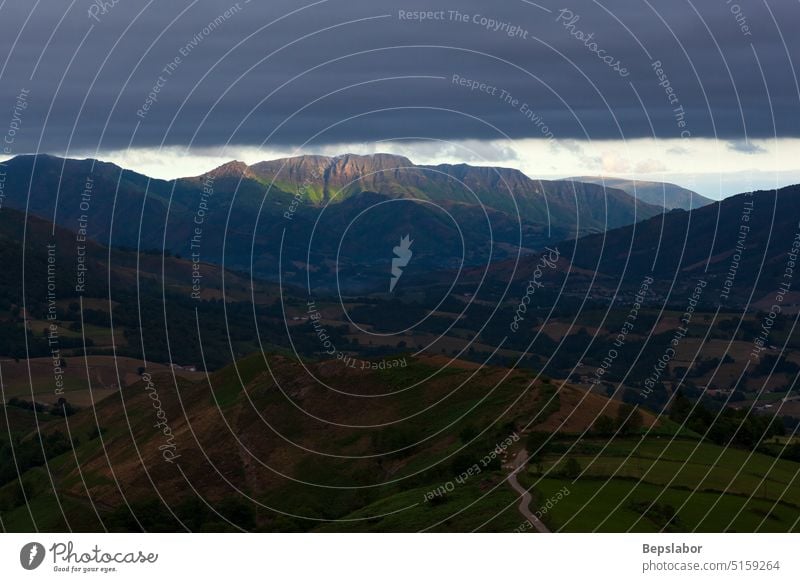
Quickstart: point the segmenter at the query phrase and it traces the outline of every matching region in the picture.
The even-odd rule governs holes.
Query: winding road
[[[508,478],[508,481],[512,488],[521,496],[521,500],[518,509],[525,519],[540,533],[550,533],[550,531],[539,518],[538,518],[531,512],[529,507],[532,497],[529,491],[520,485],[517,478],[517,474],[525,467],[528,456],[527,451],[523,449],[515,457],[513,463],[513,469]]]

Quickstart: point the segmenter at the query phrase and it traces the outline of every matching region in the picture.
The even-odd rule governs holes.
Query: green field
[[[601,531],[608,532],[631,531],[776,532],[797,531],[800,514],[800,464],[757,453],[685,439],[674,440],[650,438],[640,443],[635,439],[616,440],[604,449],[604,441],[583,441],[568,454],[579,463],[582,475],[575,480],[560,475],[564,463],[559,459],[570,443],[562,441],[556,451],[547,455],[540,464],[528,468],[521,481],[526,487],[534,486],[536,500],[546,500],[562,487],[568,487],[571,493],[549,511],[544,520],[554,530],[573,532]]]

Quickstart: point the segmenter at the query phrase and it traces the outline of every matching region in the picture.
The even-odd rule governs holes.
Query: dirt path
[[[538,518],[531,512],[529,507],[532,497],[530,493],[518,483],[517,474],[525,467],[528,456],[527,451],[523,449],[518,453],[513,462],[513,469],[509,476],[508,481],[512,488],[522,497],[518,508],[520,512],[539,533],[550,533],[550,531],[539,518]]]

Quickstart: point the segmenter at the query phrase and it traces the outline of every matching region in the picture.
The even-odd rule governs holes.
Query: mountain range
[[[641,201],[670,210],[675,209],[692,210],[713,203],[712,200],[690,190],[672,183],[646,181],[597,176],[582,176],[582,177],[569,178],[574,181],[597,184],[621,190]]]
[[[107,245],[144,249],[163,249],[182,256],[199,255],[203,260],[253,272],[262,278],[301,281],[309,270],[320,274],[322,286],[333,286],[332,270],[362,272],[365,266],[389,264],[391,249],[405,234],[416,240],[417,263],[428,268],[449,268],[456,264],[476,265],[533,251],[551,243],[634,223],[660,214],[660,207],[638,201],[624,191],[581,182],[532,180],[515,169],[457,165],[419,166],[400,156],[379,154],[371,156],[342,155],[337,157],[303,156],[253,164],[231,162],[200,176],[169,181],[155,179],[102,161],[65,159],[46,155],[18,156],[5,163],[5,205],[43,218],[70,230],[82,230],[88,238]],[[357,289],[368,288],[374,283],[367,278],[353,283]]]

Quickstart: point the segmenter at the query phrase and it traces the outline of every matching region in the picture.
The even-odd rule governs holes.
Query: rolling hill
[[[248,357],[198,383],[157,373],[68,418],[76,452],[63,445],[64,419],[55,419],[41,429],[46,441],[53,444],[47,466],[58,484],[57,499],[47,488],[43,464],[33,461],[20,480],[29,504],[25,504],[17,482],[0,483],[0,499],[5,527],[13,531],[39,530],[114,531],[162,531],[311,530],[398,495],[412,497],[396,530],[407,531],[434,526],[440,517],[439,503],[426,503],[425,494],[477,462],[483,466],[481,474],[458,488],[458,498],[479,502],[469,520],[488,519],[505,504],[511,504],[489,530],[508,531],[520,521],[511,490],[503,486],[503,459],[523,445],[526,433],[557,415],[567,414],[553,384],[532,381],[532,375],[454,361],[445,367],[435,358],[408,359],[407,366],[375,371],[352,369],[335,360],[302,366],[295,360],[271,354]],[[569,429],[582,430],[607,406],[612,415],[620,406],[594,394],[585,403],[579,420]],[[156,395],[170,434],[153,427],[156,416],[151,393]],[[375,527],[385,512],[368,511],[354,522]],[[439,531],[457,531],[467,526],[457,518]],[[563,386],[560,395],[578,400],[582,392]],[[479,499],[493,485],[497,488],[484,502]],[[341,392],[319,384],[316,376]],[[51,510],[59,502],[65,513]],[[503,442],[501,454],[491,454]]]
[[[198,363],[200,359],[198,330],[209,353],[209,366],[215,368],[257,348],[253,338],[253,325],[262,314],[254,313],[253,298],[264,309],[278,298],[278,293],[274,286],[223,269],[217,265],[158,254],[106,247],[35,216],[27,216],[8,207],[0,210],[0,268],[4,274],[0,281],[0,356],[18,359],[51,357],[55,348],[63,358],[86,354],[123,356],[167,363]],[[52,373],[42,377],[43,384],[35,386],[35,392],[53,393],[53,377]],[[279,340],[269,327],[261,333],[265,342]],[[219,332],[227,327],[233,331],[230,337]]]
[[[598,176],[584,176],[584,177],[569,178],[574,181],[598,184],[624,191],[639,200],[669,210],[675,209],[692,210],[713,203],[712,200],[683,187],[670,183],[635,180]]]
[[[619,297],[629,301],[645,277],[651,276],[659,282],[653,289],[653,299],[685,303],[685,296],[701,278],[708,284],[702,299],[709,305],[740,306],[750,301],[751,308],[770,306],[782,283],[788,283],[789,288],[783,295],[785,313],[793,312],[800,303],[799,284],[791,271],[800,229],[800,184],[771,191],[761,191],[736,195],[691,211],[676,210],[641,222],[559,244],[560,255],[559,268],[547,271],[542,279],[557,287],[565,284],[566,297],[575,294],[596,299],[612,300],[619,289]],[[500,280],[513,275],[515,279],[524,280],[537,264],[538,256],[532,255],[523,258],[518,265],[510,261],[500,261],[492,266],[493,277]],[[467,280],[475,280],[480,274],[470,271]],[[443,272],[440,277],[447,280],[448,274]]]
[[[601,235],[593,235],[575,242],[565,252],[575,251],[574,265],[582,269],[591,269],[614,278],[625,276],[630,282],[651,273],[658,279],[674,281],[685,288],[700,278],[707,280],[715,295],[707,294],[707,300],[724,304],[747,301],[753,292],[753,301],[758,301],[763,295],[776,293],[779,285],[787,280],[784,276],[800,231],[800,186],[790,186],[777,190],[740,194],[690,212],[675,211],[630,227],[623,227]],[[788,280],[792,289],[797,289],[798,282],[791,275]],[[787,299],[787,306],[795,302],[790,295]]]

